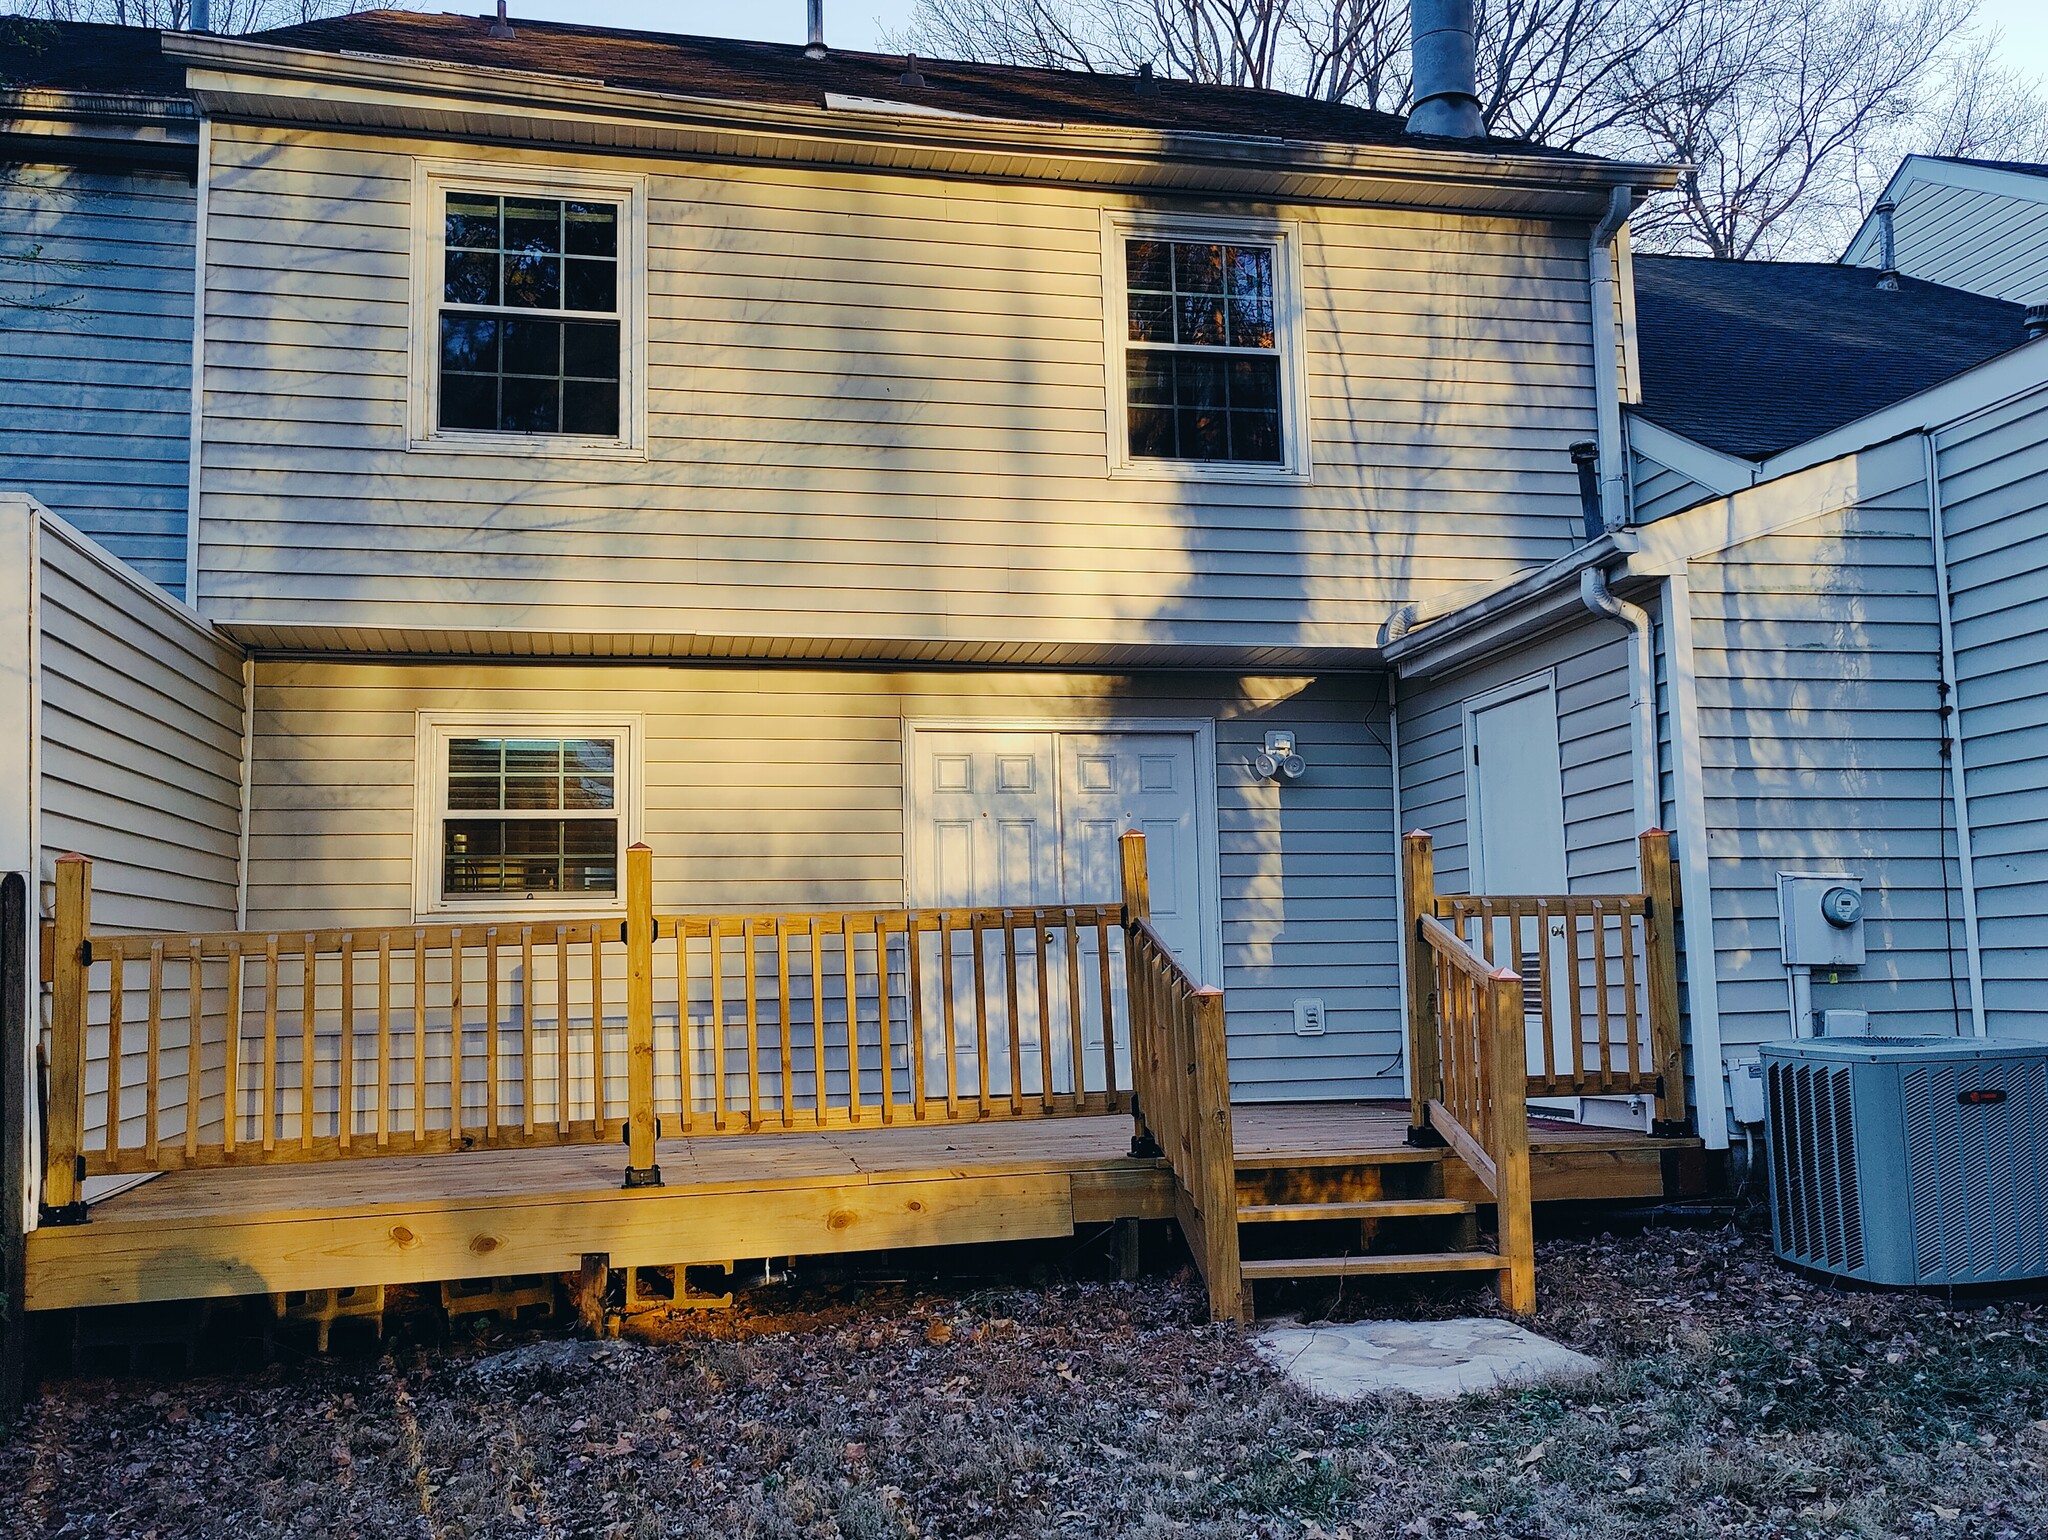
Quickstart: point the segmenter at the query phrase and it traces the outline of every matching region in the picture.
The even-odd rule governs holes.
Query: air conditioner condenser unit
[[[1784,1043],[1763,1047],[1771,1202],[1776,1253],[1787,1262],[1870,1283],[1909,1286],[2000,1282],[2048,1277],[2048,1044],[2024,1040],[1873,1037]]]

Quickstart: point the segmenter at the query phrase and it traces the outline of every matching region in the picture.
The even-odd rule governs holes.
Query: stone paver
[[[1260,1355],[1309,1392],[1333,1400],[1354,1400],[1373,1395],[1401,1394],[1440,1400],[1555,1377],[1576,1378],[1599,1370],[1598,1361],[1505,1321],[1484,1317],[1423,1322],[1377,1321],[1309,1326],[1277,1324],[1257,1334],[1253,1344]]]

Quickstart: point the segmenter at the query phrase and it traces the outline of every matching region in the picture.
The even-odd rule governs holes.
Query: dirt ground
[[[1114,1282],[1098,1248],[1058,1258],[1036,1287],[870,1281],[744,1296],[742,1309],[666,1326],[659,1341],[578,1342],[562,1334],[509,1331],[175,1379],[73,1377],[50,1382],[0,1455],[0,1532],[10,1536],[229,1537],[849,1537],[1395,1537],[2048,1536],[2048,1324],[2040,1303],[1841,1292],[1780,1270],[1756,1235],[1703,1226],[1550,1240],[1540,1250],[1541,1330],[1607,1361],[1597,1379],[1451,1404],[1318,1404],[1262,1366],[1237,1330],[1208,1326],[1186,1274]],[[1363,1297],[1355,1291],[1285,1301],[1315,1316],[1490,1311],[1486,1294]]]

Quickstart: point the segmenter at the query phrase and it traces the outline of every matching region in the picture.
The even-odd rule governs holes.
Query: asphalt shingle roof
[[[1880,289],[1876,269],[1833,264],[1738,261],[1639,255],[1634,260],[1643,417],[1725,453],[1758,461],[1941,382],[2025,341],[2022,306],[1906,277],[1896,290]]]
[[[20,16],[0,16],[0,89],[51,89],[179,98],[185,95],[183,64],[163,57],[158,31],[138,27],[49,21]]]

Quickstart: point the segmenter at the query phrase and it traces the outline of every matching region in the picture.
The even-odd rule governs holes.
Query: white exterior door
[[[1062,861],[1065,902],[1086,902],[1119,898],[1120,870],[1118,839],[1133,828],[1146,836],[1152,923],[1183,965],[1198,976],[1207,977],[1194,742],[1190,735],[1116,733],[1060,735]]]
[[[912,815],[919,823],[913,842],[912,905],[919,907],[1026,907],[1060,902],[1061,868],[1056,740],[1052,733],[978,731],[918,731],[913,770]]]

